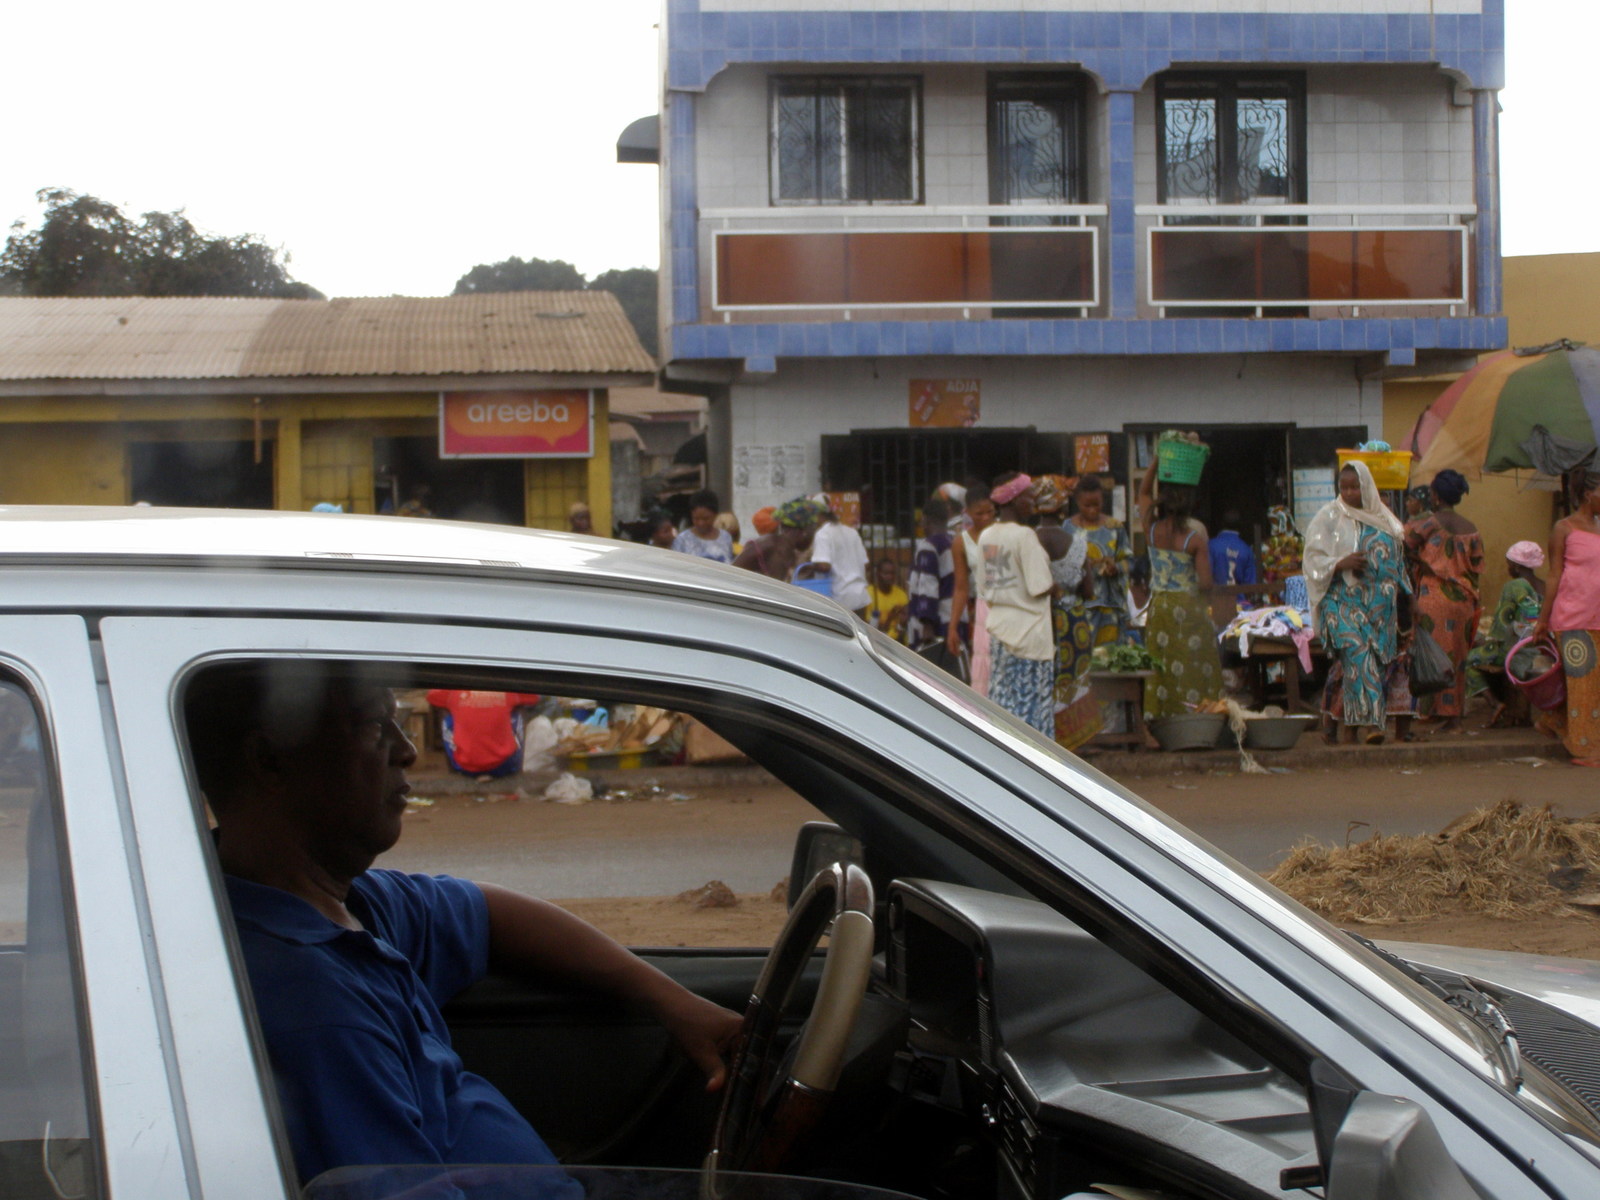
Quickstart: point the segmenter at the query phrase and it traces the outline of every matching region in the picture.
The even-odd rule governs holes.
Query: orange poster
[[[445,458],[474,457],[590,457],[593,453],[592,394],[586,389],[500,392],[441,393],[440,414],[440,457]]]
[[[977,425],[980,413],[980,381],[976,379],[911,379],[909,383],[909,423],[912,428],[962,428]]]
[[[1081,475],[1093,473],[1098,474],[1108,473],[1111,469],[1109,434],[1075,435],[1074,442],[1074,459],[1075,473]]]
[[[829,507],[838,517],[841,524],[859,528],[861,520],[861,497],[859,492],[851,491],[847,492],[829,492],[825,493]]]

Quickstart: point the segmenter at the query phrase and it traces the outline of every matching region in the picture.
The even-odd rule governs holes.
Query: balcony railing
[[[734,312],[783,311],[917,309],[1003,309],[1077,310],[1081,316],[1099,304],[1099,229],[1088,221],[1105,216],[1105,206],[1029,206],[766,209],[708,210],[701,215],[711,238],[711,307],[729,320]]]
[[[1285,308],[1389,306],[1445,306],[1453,313],[1468,302],[1469,219],[1477,212],[1472,206],[1153,205],[1136,207],[1137,216],[1156,218],[1147,230],[1147,302],[1158,308]]]

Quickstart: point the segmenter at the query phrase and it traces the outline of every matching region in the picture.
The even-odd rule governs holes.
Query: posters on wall
[[[799,443],[736,445],[733,449],[732,471],[734,495],[730,499],[741,521],[746,521],[751,513],[769,505],[775,506],[810,493],[805,447]]]
[[[1298,468],[1292,471],[1293,515],[1297,528],[1303,532],[1319,510],[1336,497],[1336,481],[1333,473],[1326,467]]]
[[[1078,475],[1110,473],[1111,467],[1110,435],[1105,433],[1076,435],[1074,439],[1074,473]]]
[[[971,428],[979,422],[981,407],[981,380],[970,379],[910,379],[908,421],[911,428]]]

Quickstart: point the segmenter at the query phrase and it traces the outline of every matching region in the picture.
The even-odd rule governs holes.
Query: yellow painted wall
[[[1492,605],[1507,578],[1504,553],[1514,542],[1526,539],[1545,545],[1554,519],[1554,493],[1527,489],[1526,480],[1510,475],[1486,475],[1470,482],[1470,490],[1456,510],[1477,526],[1484,540],[1486,563],[1481,589],[1486,607]],[[1420,414],[1448,385],[1448,381],[1390,381],[1384,384],[1384,439],[1398,447],[1410,434]]]
[[[131,441],[207,437],[249,438],[258,427],[263,438],[274,440],[276,507],[301,512],[322,501],[340,504],[349,512],[374,512],[373,438],[429,435],[438,427],[436,393],[384,395],[326,395],[263,397],[258,405],[251,397],[48,397],[0,399],[0,504],[129,504],[127,446]],[[611,529],[610,457],[607,450],[608,406],[604,390],[597,393],[594,427],[600,452],[587,459],[528,460],[525,467],[527,525],[565,531],[571,503],[589,502],[597,532]]]
[[[0,426],[0,504],[129,504],[125,446],[121,429],[108,425],[27,423]]]
[[[1508,257],[1504,259],[1504,305],[1508,318],[1511,347],[1543,344],[1563,337],[1600,346],[1600,252]]]

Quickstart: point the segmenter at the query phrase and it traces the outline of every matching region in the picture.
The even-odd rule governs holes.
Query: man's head
[[[202,791],[224,831],[235,822],[303,849],[326,865],[354,876],[398,840],[408,787],[404,772],[416,758],[415,748],[397,724],[394,698],[388,687],[357,668],[284,660],[215,669],[197,678],[184,699],[191,750]]]
[[[877,560],[873,566],[873,577],[876,585],[880,591],[888,592],[899,585],[899,566],[893,558],[884,557]]]
[[[589,506],[583,502],[576,502],[569,508],[569,528],[571,532],[582,534],[592,533],[592,515]]]

